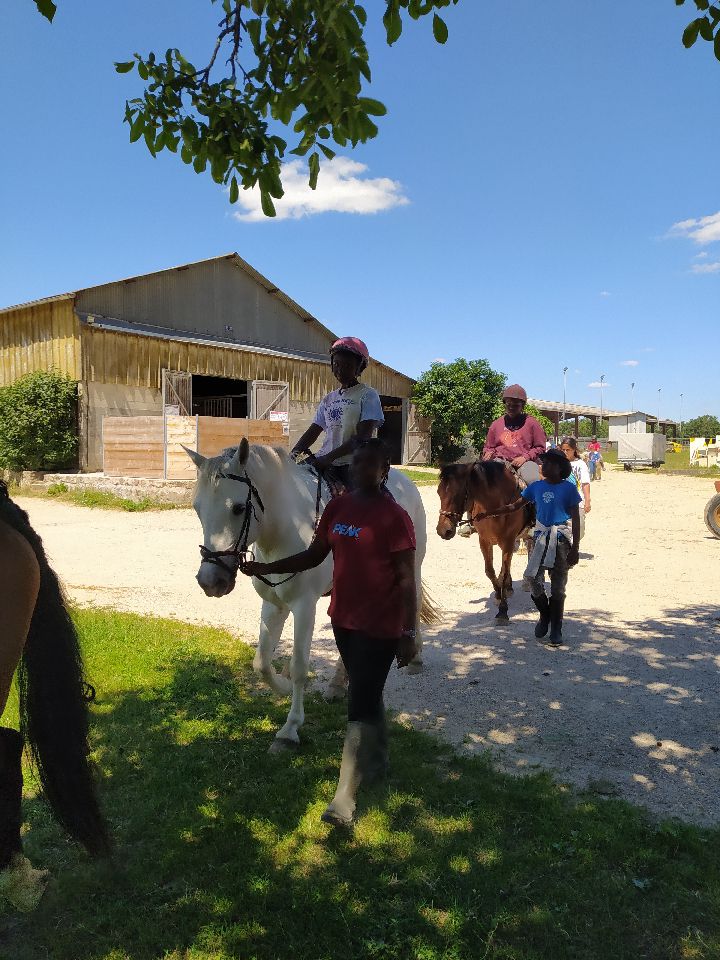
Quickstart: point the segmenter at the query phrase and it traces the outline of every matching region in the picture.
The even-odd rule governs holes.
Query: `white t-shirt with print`
[[[583,459],[579,459],[571,461],[572,472],[572,476],[580,494],[583,496],[583,501],[581,505],[584,508],[584,492],[582,488],[584,484],[591,484],[588,466]]]
[[[376,390],[360,382],[354,386],[346,389],[340,388],[326,395],[320,403],[314,420],[315,424],[325,431],[325,438],[317,456],[323,456],[341,446],[355,434],[359,423],[370,420],[383,424],[384,416],[379,395]],[[339,465],[352,463],[352,453],[333,461]]]

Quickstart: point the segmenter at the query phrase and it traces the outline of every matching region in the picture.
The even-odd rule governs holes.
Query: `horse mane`
[[[291,462],[289,453],[285,447],[276,447],[265,445],[250,445],[250,456],[260,460],[263,467],[268,466],[271,461],[282,464],[287,464]],[[219,479],[219,475],[224,471],[228,463],[238,453],[239,445],[225,448],[216,456],[207,458],[204,469],[210,481],[215,482]]]
[[[483,474],[485,478],[488,488],[496,487],[500,481],[501,477],[505,475],[506,469],[505,464],[494,460],[482,461],[473,464],[473,470]]]

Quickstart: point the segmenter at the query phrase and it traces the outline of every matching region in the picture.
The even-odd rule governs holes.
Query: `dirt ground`
[[[469,752],[489,751],[504,769],[521,772],[545,767],[563,781],[644,804],[659,816],[678,816],[704,825],[720,821],[720,578],[720,540],[709,537],[701,515],[713,491],[708,480],[612,470],[592,486],[592,506],[579,564],[569,579],[564,646],[553,651],[533,640],[534,608],[519,586],[526,557],[516,556],[512,571],[518,588],[511,602],[511,625],[497,626],[476,538],[443,542],[433,533],[439,504],[433,487],[422,488],[431,532],[424,577],[445,612],[444,622],[426,633],[425,672],[415,677],[393,669],[387,688],[387,705],[419,728],[431,730]],[[33,498],[23,501],[74,601],[225,627],[251,641],[257,634],[260,601],[245,579],[228,598],[206,599],[194,581],[198,561],[199,523],[191,511],[131,514],[93,510]],[[320,686],[329,678],[334,654],[325,601],[320,602],[313,663]]]

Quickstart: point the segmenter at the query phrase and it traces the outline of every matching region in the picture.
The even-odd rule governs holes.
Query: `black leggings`
[[[358,631],[350,630],[333,625],[335,637],[338,649],[349,678],[348,699],[348,721],[375,722],[382,718],[384,710],[383,699],[383,690],[389,671],[397,652],[399,639],[379,639]]]

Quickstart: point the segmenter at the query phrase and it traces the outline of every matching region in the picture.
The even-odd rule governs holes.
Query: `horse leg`
[[[300,744],[299,730],[304,722],[304,694],[309,668],[309,656],[315,621],[315,600],[310,602],[306,601],[293,608],[294,634],[294,641],[291,665],[292,700],[289,714],[283,727],[278,731],[269,752],[278,752],[288,749],[296,749]]]
[[[499,581],[501,585],[501,594],[498,612],[496,616],[496,620],[509,621],[507,596],[512,593],[511,565],[514,542],[513,537],[509,545],[505,544],[501,547],[502,551],[502,564],[499,577]],[[510,584],[510,588],[508,592],[508,579]]]
[[[290,612],[288,607],[267,600],[263,600],[258,644],[253,662],[253,668],[256,673],[262,676],[268,685],[277,692],[287,695],[291,689],[290,680],[276,672],[272,661],[282,633],[283,628]]]
[[[346,696],[348,683],[348,675],[341,657],[338,654],[334,673],[325,696],[326,701],[334,701],[342,699]]]
[[[489,541],[480,536],[480,544],[485,564],[485,574],[491,582],[493,586],[495,594],[495,598],[498,603],[501,601],[501,585],[496,575],[493,562],[493,546]]]

